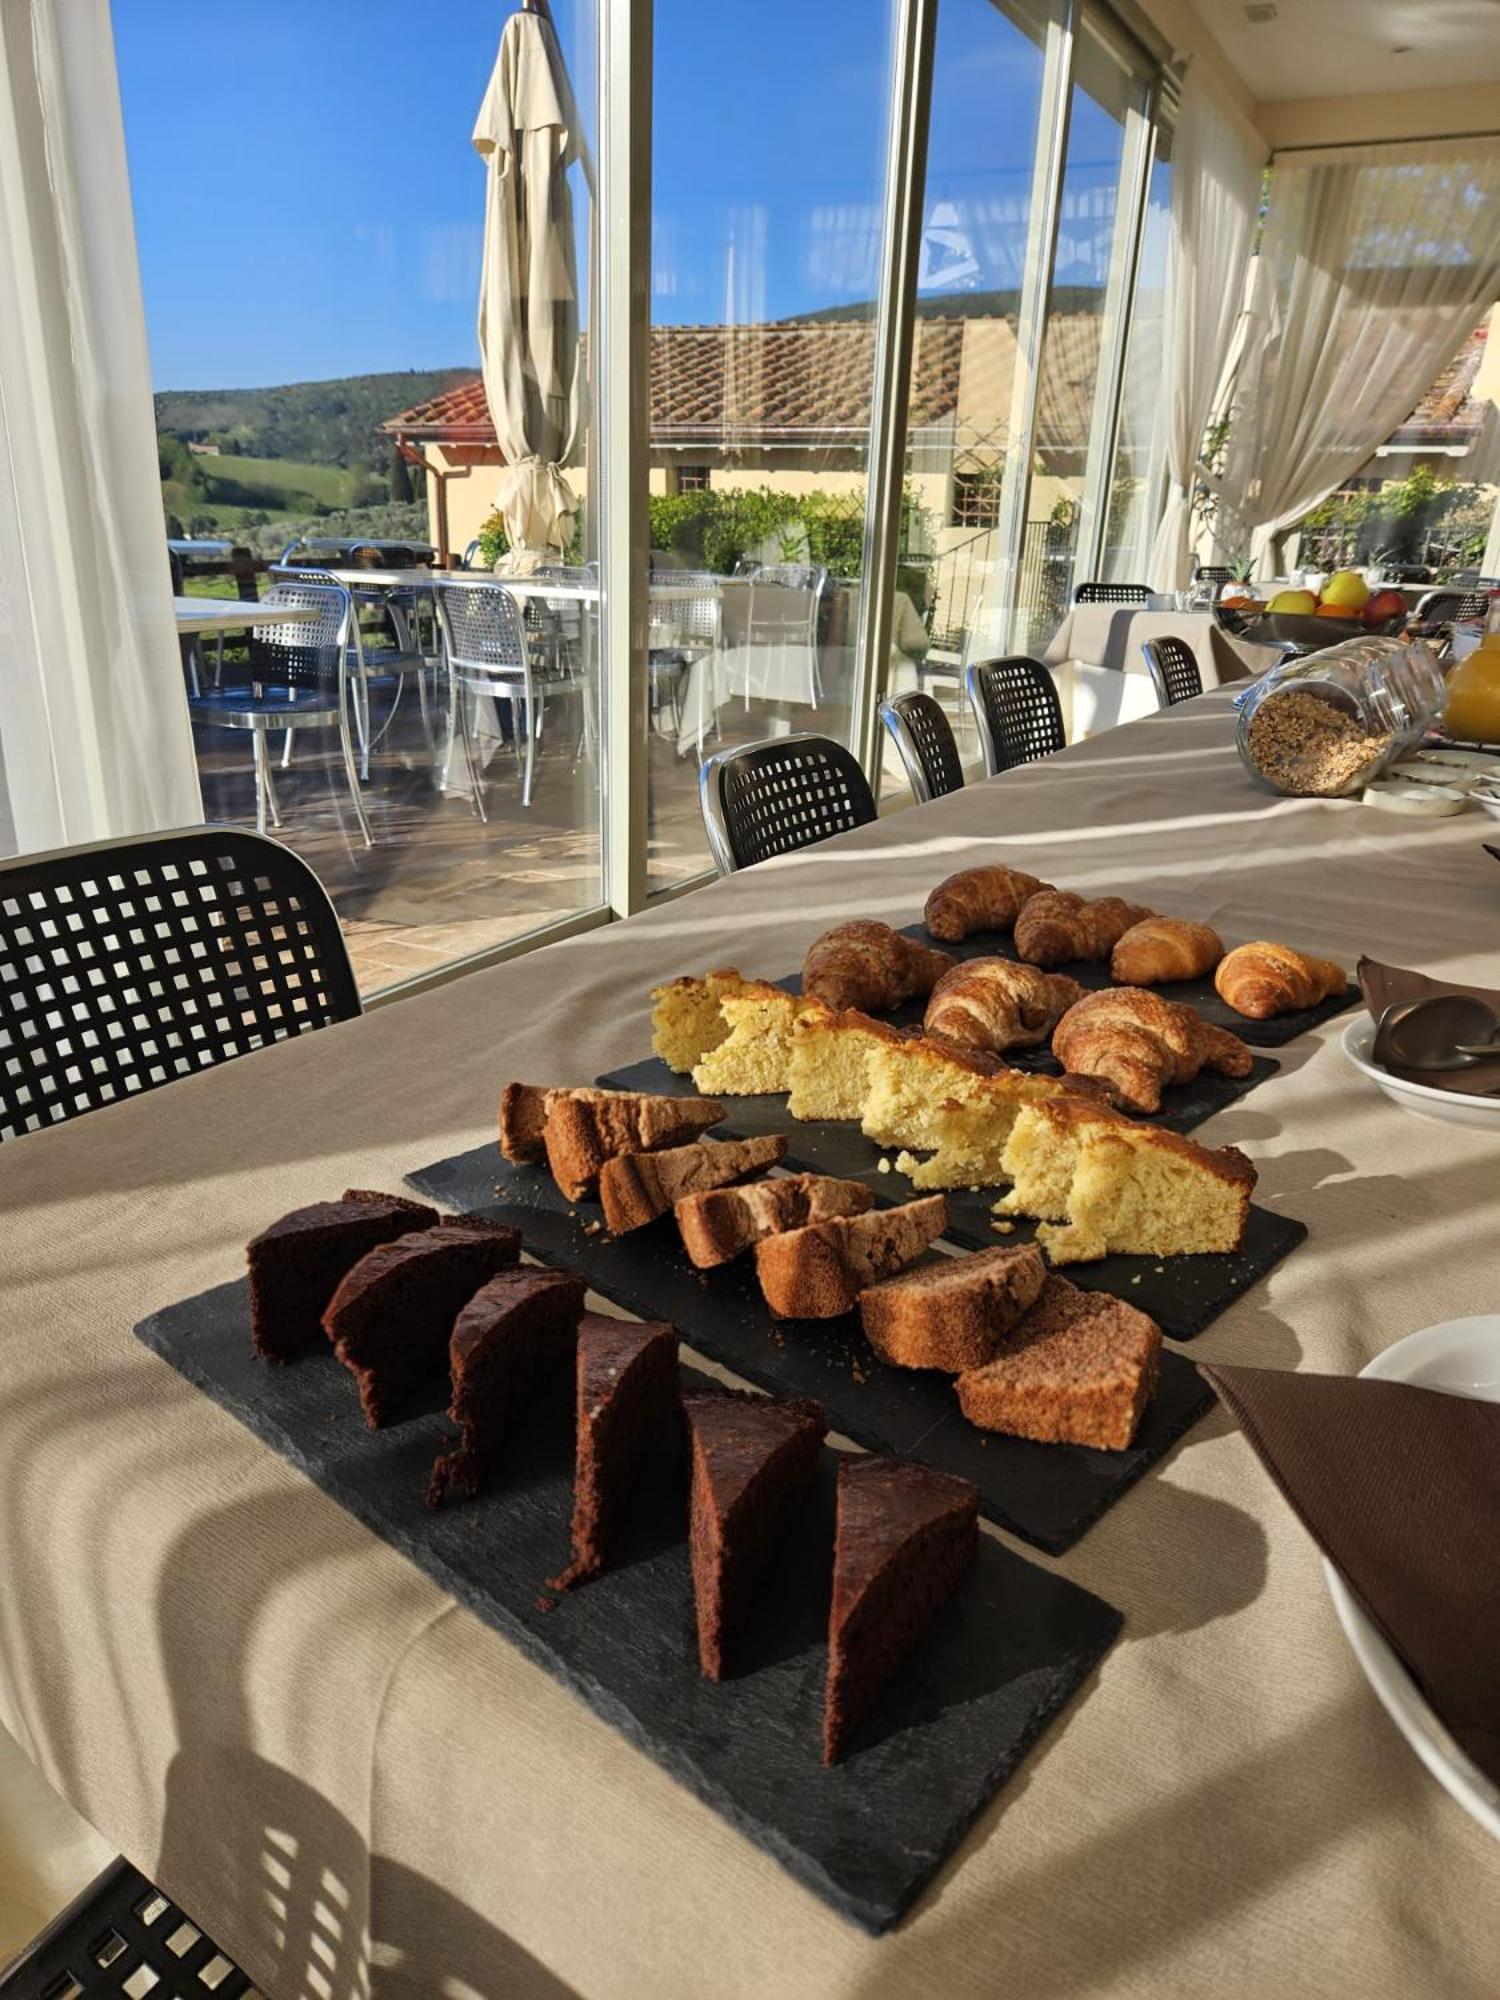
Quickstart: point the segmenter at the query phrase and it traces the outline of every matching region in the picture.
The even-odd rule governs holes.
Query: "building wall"
[[[1343,145],[1398,139],[1442,138],[1457,133],[1492,130],[1496,127],[1500,90],[1494,83],[1397,92],[1302,98],[1257,104],[1254,121],[1272,148]]]

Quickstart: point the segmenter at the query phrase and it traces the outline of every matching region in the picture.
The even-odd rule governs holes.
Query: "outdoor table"
[[[1281,659],[1281,649],[1254,645],[1229,634],[1211,611],[1177,611],[1083,603],[1070,609],[1040,658],[1050,668],[1076,662],[1128,673],[1147,674],[1140,648],[1146,641],[1169,635],[1181,637],[1192,649],[1198,661],[1205,689],[1260,673]]]
[[[1228,939],[1281,938],[1352,964],[1362,949],[1443,977],[1492,977],[1498,880],[1477,814],[1428,822],[1263,792],[1241,771],[1228,695],[1221,692],[599,930],[0,1148],[5,1278],[0,1304],[0,1720],[74,1806],[184,1905],[274,2000],[309,1992],[663,2000],[862,2000],[1307,1995],[1494,2000],[1496,1845],[1429,1777],[1377,1705],[1338,1627],[1315,1550],[1227,1418],[1212,1413],[1055,1566],[1124,1609],[1125,1632],[897,1931],[877,1941],[850,1927],[599,1718],[141,1346],[131,1329],[149,1311],[236,1276],[247,1238],[289,1208],[354,1186],[399,1189],[406,1170],[491,1139],[502,1080],[585,1081],[648,1050],[650,986],[709,966],[785,975],[823,927],[853,917],[911,921],[936,880],[964,864],[1004,860],[1089,895],[1111,891],[1216,925]],[[1311,1238],[1186,1350],[1194,1358],[1346,1373],[1413,1328],[1496,1305],[1493,1205],[1500,1145],[1483,1133],[1407,1118],[1346,1067],[1331,1023],[1277,1052],[1282,1071],[1197,1134],[1247,1147],[1262,1176],[1257,1199],[1306,1221]],[[365,1988],[357,1961],[368,1935],[377,1968]]]
[[[174,597],[173,603],[179,637],[219,635],[248,629],[253,626],[291,625],[314,622],[319,615],[316,607],[307,605],[262,604],[252,600],[186,597]]]

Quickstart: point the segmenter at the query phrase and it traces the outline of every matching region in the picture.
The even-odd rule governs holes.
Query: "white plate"
[[[1340,1044],[1347,1060],[1394,1102],[1413,1115],[1442,1122],[1478,1127],[1500,1133],[1500,1095],[1482,1095],[1441,1090],[1394,1076],[1370,1060],[1374,1036],[1374,1024],[1366,1014],[1352,1019],[1341,1033]]]
[[[1500,1840],[1500,1790],[1459,1748],[1418,1690],[1399,1658],[1353,1597],[1339,1572],[1325,1559],[1323,1566],[1336,1613],[1357,1659],[1379,1700],[1430,1773],[1492,1835]],[[1500,1402],[1500,1315],[1490,1314],[1449,1321],[1415,1332],[1383,1351],[1359,1372],[1363,1378],[1405,1382],[1483,1401]]]

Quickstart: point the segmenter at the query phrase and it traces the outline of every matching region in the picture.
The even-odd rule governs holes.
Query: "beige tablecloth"
[[[644,1051],[651,981],[724,962],[778,975],[836,918],[911,918],[933,881],[964,862],[1003,857],[1085,891],[1115,890],[1218,925],[1231,938],[1278,936],[1352,962],[1361,949],[1443,975],[1500,978],[1500,877],[1478,815],[1430,823],[1383,816],[1354,804],[1276,801],[1249,786],[1231,750],[1227,697],[1215,695],[592,935],[0,1149],[0,1717],[69,1800],[193,1910],[274,2000],[355,1995],[368,1931],[377,1995],[639,1996],[641,2000],[907,2000],[912,1997],[1492,2000],[1500,1980],[1496,1847],[1426,1775],[1378,1707],[1338,1630],[1313,1548],[1231,1427],[1214,1414],[1058,1564],[1125,1610],[1125,1634],[897,1933],[875,1942],[847,1926],[624,1740],[134,1342],[131,1325],[148,1310],[235,1275],[245,1238],[288,1206],[353,1185],[398,1187],[403,1170],[486,1138],[502,1076],[574,1079]],[[1203,1130],[1254,1155],[1263,1202],[1307,1220],[1312,1239],[1195,1343],[1198,1357],[1345,1372],[1416,1326],[1497,1306],[1500,1143],[1402,1115],[1344,1067],[1330,1026],[1283,1052],[1283,1073]]]
[[[1167,635],[1181,637],[1193,649],[1205,689],[1256,675],[1281,659],[1280,649],[1249,643],[1228,633],[1211,612],[1156,611],[1087,603],[1071,608],[1040,658],[1051,667],[1072,661],[1145,675],[1146,671],[1140,648],[1146,641]]]

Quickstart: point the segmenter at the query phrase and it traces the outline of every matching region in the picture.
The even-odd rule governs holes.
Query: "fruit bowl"
[[[1246,624],[1243,636],[1255,643],[1295,647],[1298,652],[1321,650],[1348,639],[1381,632],[1386,628],[1368,626],[1362,617],[1337,618],[1308,614],[1267,612]]]

